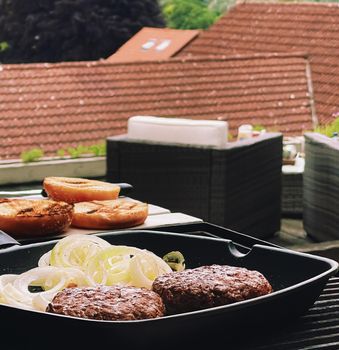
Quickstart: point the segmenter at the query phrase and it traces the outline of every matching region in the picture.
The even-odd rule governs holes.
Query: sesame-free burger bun
[[[74,212],[72,226],[81,228],[94,229],[106,229],[127,228],[136,226],[144,223],[148,215],[148,204],[136,201],[119,198],[115,200],[97,201],[75,203],[74,208]]]
[[[62,233],[67,230],[71,223],[73,215],[73,205],[63,202],[58,202],[51,200],[43,199],[39,200],[27,199],[2,198],[0,201],[0,229],[14,237],[19,238],[45,236]]]
[[[51,199],[58,201],[63,201],[69,203],[73,203],[97,200],[110,200],[118,198],[120,190],[119,186],[109,183],[101,181],[80,178],[62,177],[46,177],[43,182],[43,188]]]

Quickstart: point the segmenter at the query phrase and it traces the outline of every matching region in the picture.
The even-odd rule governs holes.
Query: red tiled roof
[[[268,128],[282,131],[289,135],[301,133],[312,128],[311,104],[306,73],[307,60],[303,54],[264,54],[255,56],[182,59],[178,58],[160,62],[147,62],[116,64],[102,62],[82,62],[74,63],[6,65],[0,66],[0,159],[18,158],[21,152],[39,146],[48,154],[53,154],[60,148],[84,144],[91,144],[110,136],[126,132],[127,119],[134,115],[148,115],[182,117],[200,119],[224,119],[229,122],[231,131],[235,132],[238,126],[244,123],[261,124]]]
[[[228,55],[233,54],[247,54],[257,52],[288,52],[301,50],[308,52],[312,70],[312,76],[316,109],[320,122],[324,123],[334,119],[330,116],[339,110],[339,4],[331,3],[300,3],[286,4],[256,3],[244,3],[236,6],[212,27],[203,33],[183,50],[179,55],[193,55],[218,54]]]
[[[123,45],[114,54],[107,58],[107,61],[112,62],[119,62],[152,61],[167,59],[175,55],[199,34],[199,30],[184,30],[164,28],[157,28],[145,27],[142,29]]]

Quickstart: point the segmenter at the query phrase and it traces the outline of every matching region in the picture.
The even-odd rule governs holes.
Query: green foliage
[[[52,62],[95,60],[108,57],[143,27],[163,27],[165,23],[157,0],[12,0],[0,0],[0,42],[9,42],[10,49],[0,53],[0,62],[7,63]]]
[[[9,44],[7,42],[3,41],[1,42],[0,43],[0,52],[3,52],[9,49]]]
[[[215,11],[216,13],[221,14],[227,11],[229,7],[235,4],[237,0],[200,0],[199,3],[201,3],[205,5],[211,10]],[[159,0],[159,3],[162,8],[169,3],[173,1],[171,0]],[[196,2],[196,0],[192,0],[192,2]]]
[[[96,156],[105,156],[106,154],[106,141],[105,143],[104,141],[97,144],[91,145],[89,148],[92,153]]]
[[[81,144],[75,147],[69,147],[65,150],[66,149],[60,149],[56,152],[58,157],[61,158],[69,157],[74,158],[78,158],[84,155],[93,156],[106,156],[106,144],[105,140],[100,142],[89,146],[85,146]],[[38,160],[44,156],[43,149],[35,148],[30,150],[22,152],[20,157],[24,163],[33,162]]]
[[[332,137],[334,132],[335,132],[339,133],[339,114],[336,114],[337,118],[335,120],[328,124],[319,126],[314,129],[314,131],[318,133],[323,134],[329,137]]]
[[[61,158],[62,158],[66,155],[66,151],[63,149],[59,149],[57,152],[57,156]]]
[[[84,155],[97,156],[105,156],[106,154],[106,142],[104,141],[99,142],[99,143],[88,146],[81,145],[81,144],[75,147],[68,147],[67,150],[63,149],[58,149],[57,154],[60,158],[64,158],[65,156],[69,156],[72,158],[78,158]]]
[[[163,9],[163,13],[165,17],[168,27],[172,28],[181,29],[206,29],[217,20],[219,16],[218,12],[214,10],[209,8],[207,4],[202,0],[168,0],[164,5]]]
[[[24,163],[33,162],[39,160],[44,154],[43,150],[42,150],[38,148],[35,148],[30,150],[22,152],[20,156],[22,160]]]
[[[265,130],[265,127],[262,125],[258,124],[253,126],[253,131],[260,131]]]
[[[80,144],[76,147],[71,147],[67,148],[67,151],[71,158],[77,158],[81,156],[82,155],[89,153],[89,148]]]
[[[234,0],[205,0],[205,3],[207,3],[209,8],[212,9],[221,14],[226,11],[230,6],[235,4],[237,2]]]

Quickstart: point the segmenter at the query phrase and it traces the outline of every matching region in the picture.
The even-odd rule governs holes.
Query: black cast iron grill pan
[[[228,305],[149,320],[133,321],[104,321],[88,320],[45,313],[28,311],[0,304],[0,319],[7,321],[1,325],[3,339],[21,342],[15,335],[18,328],[23,335],[22,341],[31,341],[39,334],[39,339],[59,341],[68,337],[76,345],[83,344],[86,348],[90,345],[111,344],[120,348],[152,348],[149,344],[158,344],[162,348],[172,348],[178,345],[207,344],[234,344],[234,340],[245,332],[248,338],[253,331],[266,330],[273,326],[278,327],[282,321],[290,320],[304,313],[317,299],[329,278],[336,272],[338,265],[335,261],[324,258],[263,245],[254,245],[248,253],[242,254],[231,240],[164,232],[134,230],[106,233],[97,235],[115,245],[129,245],[147,249],[161,256],[172,250],[179,250],[185,255],[187,268],[213,264],[225,264],[259,270],[270,282],[274,290],[272,294]],[[23,246],[7,248],[0,251],[0,274],[11,273],[20,273],[36,266],[40,256],[52,248],[57,241],[51,241]]]

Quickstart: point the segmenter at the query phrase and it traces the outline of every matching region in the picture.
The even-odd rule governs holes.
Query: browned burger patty
[[[164,305],[159,295],[152,291],[142,288],[119,286],[99,286],[95,287],[67,288],[56,294],[52,301],[47,307],[46,311],[52,313],[60,314],[77,317],[100,320],[135,320],[155,318],[163,316],[165,311]]]
[[[188,269],[181,272],[175,272],[158,276],[153,283],[153,290],[161,296],[165,304],[166,309],[169,314],[187,312],[217,306],[228,304],[252,298],[270,293],[272,289],[271,285],[262,274],[257,271],[252,271],[242,268],[223,265],[212,265],[210,266],[204,266],[193,269]]]

